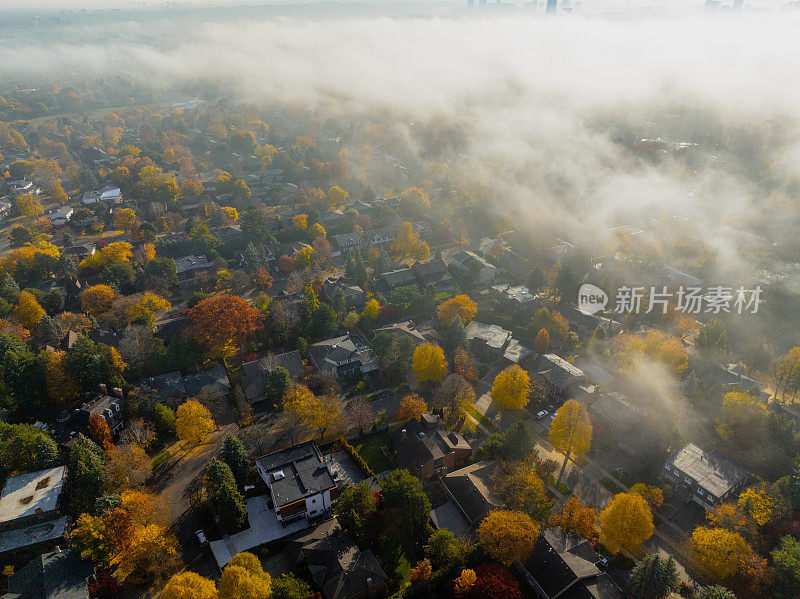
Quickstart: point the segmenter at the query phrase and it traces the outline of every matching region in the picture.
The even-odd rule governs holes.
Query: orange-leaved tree
[[[193,322],[192,332],[196,340],[206,347],[212,357],[221,358],[232,356],[246,340],[262,327],[263,315],[241,297],[228,294],[220,294],[205,299],[198,303],[190,312],[190,317]]]
[[[425,343],[416,347],[412,360],[412,367],[418,382],[422,383],[429,382],[437,382],[443,379],[447,372],[447,363],[442,348],[437,345]]]
[[[477,304],[465,294],[460,294],[440,304],[437,310],[438,319],[442,325],[447,325],[454,320],[457,315],[460,319],[462,324],[466,325],[474,318],[477,313]]]
[[[415,394],[411,394],[402,399],[396,415],[398,422],[404,423],[412,419],[419,420],[422,414],[426,413],[429,410],[427,404],[423,398]]]

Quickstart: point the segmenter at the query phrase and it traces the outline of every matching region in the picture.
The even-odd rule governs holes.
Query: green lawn
[[[356,451],[376,474],[392,469],[393,466],[381,449],[384,446],[388,444],[388,431],[380,434],[371,436],[360,441],[356,441],[352,444]]]
[[[497,429],[492,422],[478,411],[474,406],[471,405],[467,407],[466,411],[472,416],[481,424],[489,430],[489,431],[493,432]]]

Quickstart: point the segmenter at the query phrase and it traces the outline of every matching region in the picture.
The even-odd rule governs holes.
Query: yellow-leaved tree
[[[134,210],[130,208],[122,208],[115,211],[114,216],[114,226],[128,233],[130,233],[136,220],[136,215]]]
[[[721,528],[711,528],[700,526],[693,531],[690,543],[692,559],[700,570],[719,579],[725,579],[736,573],[741,562],[751,554],[752,550],[745,540],[740,534]]]
[[[592,427],[587,410],[582,404],[575,400],[568,400],[559,408],[551,425],[549,440],[558,451],[564,454],[564,460],[558,476],[557,483],[561,480],[568,460],[571,455],[578,456],[584,455],[589,452],[592,434]]]
[[[746,393],[740,392],[730,392],[724,395],[722,406],[717,419],[718,423],[716,430],[723,439],[731,440],[738,445],[745,448],[753,446],[759,440],[765,428],[768,414],[767,407],[756,398]]]
[[[525,407],[529,400],[528,396],[530,389],[530,379],[526,371],[518,365],[515,364],[502,371],[495,377],[491,393],[492,398],[500,404],[503,408],[512,409],[520,409]]]
[[[332,186],[328,191],[325,197],[327,203],[329,208],[334,208],[337,206],[341,205],[348,199],[349,195],[345,190],[338,186]]]
[[[193,572],[185,571],[172,577],[165,586],[161,594],[161,599],[217,599],[217,589],[214,582]]]
[[[424,343],[417,346],[413,354],[412,365],[417,381],[421,383],[430,382],[437,382],[443,379],[447,372],[447,363],[442,348],[437,345],[429,343]]]
[[[477,313],[477,304],[465,294],[460,294],[440,304],[437,310],[438,319],[442,325],[447,325],[454,320],[457,315],[460,319],[462,324],[466,325],[474,318]]]
[[[600,529],[600,542],[614,554],[622,548],[632,552],[637,550],[653,533],[654,529],[652,514],[649,504],[642,496],[632,493],[618,493],[599,515]]]
[[[292,217],[292,222],[296,229],[301,230],[305,230],[308,226],[307,220],[308,218],[306,214],[298,214]]]
[[[179,440],[189,445],[197,445],[205,440],[205,438],[215,429],[215,423],[208,409],[199,402],[195,400],[189,400],[178,406],[176,413],[176,431]]]
[[[400,258],[411,259],[419,261],[426,261],[430,255],[430,249],[427,243],[421,240],[419,234],[415,232],[410,222],[403,222],[400,227],[396,237],[391,246],[392,252]]]
[[[454,581],[454,594],[458,597],[464,596],[474,585],[477,579],[475,571],[471,569],[464,569],[458,577]]]
[[[532,551],[540,532],[539,526],[525,513],[509,510],[493,510],[484,519],[478,527],[478,538],[486,553],[493,559],[509,567],[516,560],[525,561]]]
[[[618,336],[614,339],[614,357],[621,368],[627,370],[634,370],[645,360],[654,360],[662,363],[676,376],[680,376],[686,369],[688,361],[687,354],[681,340],[676,337],[660,331],[651,329],[642,334],[634,333],[625,333]]]
[[[36,327],[41,320],[45,313],[33,295],[27,291],[21,291],[19,295],[18,304],[14,311],[15,315],[25,329],[31,330]]]
[[[259,559],[253,554],[248,552],[243,552],[235,555],[231,561],[227,564],[222,573],[219,584],[219,599],[269,599],[272,593],[271,576],[264,571]]]
[[[402,400],[396,414],[397,422],[404,423],[412,419],[419,420],[422,414],[426,413],[429,410],[427,404],[423,398],[415,394],[405,396]]]
[[[81,308],[84,312],[96,318],[109,310],[116,295],[114,289],[108,285],[100,284],[88,288],[82,291],[79,296]]]
[[[111,243],[82,260],[79,265],[80,268],[100,268],[108,264],[115,262],[130,262],[133,253],[132,248],[130,243],[120,241]]]

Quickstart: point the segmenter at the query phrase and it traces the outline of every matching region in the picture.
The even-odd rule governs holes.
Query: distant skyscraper
[[[557,8],[558,0],[547,0],[546,11],[547,14],[555,14],[557,10]]]

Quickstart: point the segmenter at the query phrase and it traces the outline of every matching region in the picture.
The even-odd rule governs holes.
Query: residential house
[[[739,364],[730,363],[726,365],[705,360],[692,360],[689,370],[685,377],[685,384],[691,389],[696,389],[702,384],[709,384],[721,386],[727,391],[740,390],[757,396],[764,402],[768,401],[770,397],[768,392],[761,391],[761,383],[747,376],[745,369]]]
[[[520,341],[512,337],[503,351],[502,359],[510,365],[513,364],[522,365],[531,359],[535,356],[535,352]]]
[[[555,354],[550,353],[539,356],[527,369],[530,375],[538,377],[543,380],[550,386],[552,391],[566,398],[577,391],[578,387],[586,381],[586,376],[583,371]]]
[[[55,227],[60,227],[66,225],[70,220],[74,212],[73,208],[69,206],[62,206],[57,210],[50,214],[49,218],[51,223]]]
[[[288,371],[290,379],[297,380],[306,374],[307,368],[297,350],[281,354],[268,356],[243,364],[242,385],[246,398],[252,403],[266,399],[266,378],[270,371],[278,367],[282,367]]]
[[[623,394],[615,392],[600,394],[588,409],[594,417],[594,423],[593,432],[596,437],[604,437],[613,439],[614,445],[632,457],[640,457],[648,451],[653,441],[648,433],[651,424],[647,412],[627,399]]]
[[[365,300],[365,295],[363,289],[357,285],[349,283],[341,279],[337,279],[329,278],[323,285],[322,290],[326,299],[330,304],[333,300],[337,289],[341,289],[344,296],[346,309],[350,309],[363,307]]]
[[[605,333],[607,338],[614,337],[621,329],[621,325],[613,319],[596,314],[587,315],[582,312],[572,305],[560,307],[559,312],[568,322],[571,330],[575,332],[579,338],[584,339],[591,337],[598,327],[602,329]]]
[[[364,236],[359,232],[353,232],[349,233],[332,236],[332,251],[331,255],[335,257],[343,254],[346,254],[354,250],[359,249],[364,246]]]
[[[471,445],[457,432],[445,430],[440,417],[430,414],[423,414],[419,420],[411,419],[389,434],[389,453],[398,468],[406,469],[422,479],[427,480],[438,474],[445,474],[456,469],[457,465],[466,460],[472,453]]]
[[[183,378],[183,384],[187,397],[193,397],[202,393],[211,393],[223,396],[227,396],[231,389],[231,385],[226,371],[224,367],[220,366],[208,370],[202,371],[196,374],[189,375]]]
[[[659,284],[669,286],[694,287],[698,287],[702,285],[703,281],[701,279],[680,271],[674,267],[664,264],[657,272],[657,276]]]
[[[538,599],[622,599],[623,595],[620,589],[608,575],[597,567],[600,558],[588,540],[574,533],[568,533],[555,526],[544,530],[538,539],[530,556],[524,563],[518,561],[515,566],[528,586]]]
[[[376,359],[371,349],[359,336],[351,333],[347,333],[313,344],[309,348],[309,354],[314,365],[320,372],[330,372],[338,376],[345,376],[353,374],[370,372],[377,369]]]
[[[8,591],[0,599],[88,599],[89,595],[87,580],[93,573],[93,568],[90,562],[82,560],[78,551],[74,549],[62,550],[56,547],[53,551],[40,555],[24,566],[15,571],[8,581]]]
[[[68,256],[74,260],[79,261],[89,256],[93,256],[96,250],[96,247],[94,243],[84,243],[65,248],[61,253],[62,256]]]
[[[409,268],[405,268],[379,274],[375,279],[376,286],[386,293],[397,287],[416,284],[416,277],[413,271]]]
[[[181,403],[186,396],[186,393],[183,381],[183,377],[180,371],[175,371],[152,377],[142,381],[142,386],[147,387],[155,392],[157,401],[174,407]]]
[[[337,519],[333,518],[319,525],[312,531],[292,541],[293,552],[307,568],[316,588],[320,591],[324,599],[378,599],[387,595],[387,577],[371,550],[361,551],[352,537],[343,530]]]
[[[310,520],[330,513],[332,502],[338,497],[339,489],[332,472],[333,464],[325,459],[316,444],[312,440],[304,443],[263,456],[256,459],[256,469],[269,489],[274,511],[279,521],[284,524],[306,518]]]
[[[503,294],[507,308],[516,313],[531,315],[537,311],[541,305],[541,299],[538,294],[531,292],[527,287],[520,285],[501,284],[491,287],[496,291]]]
[[[413,321],[405,321],[401,322],[398,322],[375,329],[375,334],[384,333],[395,335],[400,335],[409,337],[413,339],[417,345],[428,342],[429,340],[416,326]]]
[[[213,263],[206,259],[206,256],[202,255],[196,256],[190,255],[174,260],[176,268],[176,273],[178,277],[180,286],[185,287],[191,286],[202,273],[207,273],[214,267]]]
[[[4,220],[11,214],[13,206],[11,202],[4,198],[0,199],[0,220]]]
[[[112,389],[113,396],[106,394],[106,385],[101,385],[101,393],[95,396],[83,404],[79,410],[77,415],[78,421],[88,425],[89,419],[93,416],[100,416],[105,421],[113,435],[118,434],[124,426],[124,398],[121,388],[116,388]]]
[[[450,258],[448,264],[453,266],[467,276],[474,276],[476,284],[491,284],[494,280],[497,274],[498,269],[483,258],[472,252],[467,250],[462,250]]]
[[[512,275],[521,279],[526,278],[529,274],[532,267],[530,262],[512,249],[506,248],[495,257],[497,263],[501,269]]]
[[[503,501],[490,489],[490,480],[499,463],[492,460],[484,460],[450,472],[438,480],[449,501],[432,511],[431,516],[435,526],[453,531],[456,535],[462,535],[474,530],[489,512],[503,507]]]
[[[0,555],[5,556],[9,554],[21,552],[39,552],[58,545],[65,535],[67,518],[60,515],[60,500],[66,478],[66,466],[59,466],[48,469],[19,475],[8,478],[0,496]]]
[[[410,267],[418,283],[421,287],[426,287],[430,286],[438,291],[450,289],[453,285],[453,281],[445,263],[441,258],[434,258],[425,263],[417,262]]]
[[[745,486],[749,478],[748,472],[725,457],[712,452],[707,452],[690,442],[667,460],[662,473],[665,479],[684,492],[691,494],[691,499],[706,509],[713,509],[715,505],[738,494]]]
[[[554,263],[558,264],[565,258],[573,253],[576,249],[576,247],[570,243],[561,239],[557,239],[555,245],[550,250],[550,258]]]
[[[82,203],[85,205],[90,205],[102,201],[108,201],[114,204],[120,204],[122,201],[122,194],[120,188],[112,186],[107,186],[97,191],[87,191],[82,198]]]
[[[473,320],[466,326],[466,339],[471,351],[478,357],[485,360],[499,360],[503,355],[511,340],[512,336],[511,332],[497,325],[483,323]]]
[[[394,242],[395,236],[395,228],[390,226],[385,227],[374,228],[367,232],[366,237],[367,243],[372,246],[379,246]]]

